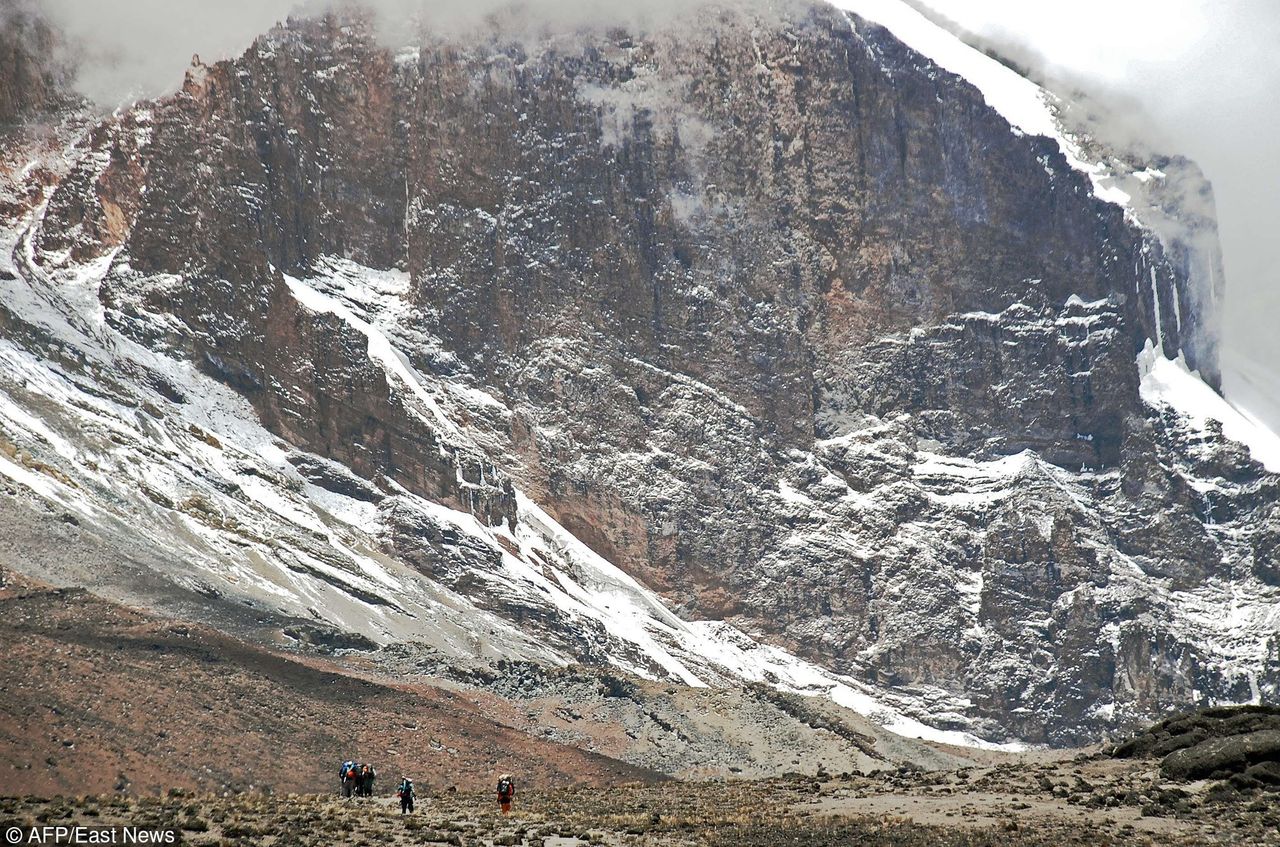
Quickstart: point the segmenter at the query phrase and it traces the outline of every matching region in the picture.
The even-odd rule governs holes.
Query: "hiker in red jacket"
[[[348,798],[352,796],[357,786],[357,765],[353,760],[348,760],[341,765],[340,770],[340,780],[342,796]]]

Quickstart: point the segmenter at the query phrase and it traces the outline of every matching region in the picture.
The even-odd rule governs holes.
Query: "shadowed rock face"
[[[987,733],[1063,743],[1084,739],[1104,725],[1202,695],[1238,697],[1280,675],[1246,677],[1215,661],[1212,637],[1182,623],[1166,590],[1191,590],[1244,568],[1274,581],[1275,515],[1254,521],[1277,496],[1276,480],[1223,440],[1154,414],[1140,402],[1134,355],[1151,336],[1213,375],[1217,359],[1205,318],[1171,321],[1154,296],[1191,314],[1202,296],[1185,260],[1097,198],[1051,140],[1013,132],[972,87],[903,47],[885,31],[825,8],[795,7],[778,16],[728,12],[686,30],[520,40],[499,32],[390,52],[357,20],[300,21],[263,37],[240,60],[190,68],[182,92],[101,125],[51,201],[36,248],[87,259],[118,248],[100,293],[108,322],[145,344],[188,357],[247,396],[273,432],[385,486],[391,482],[496,523],[514,519],[514,479],[578,537],[696,617],[731,618],[823,664],[937,700],[936,721],[962,710]],[[409,413],[353,324],[300,306],[285,277],[311,275],[330,255],[409,272],[401,352],[420,371],[483,385],[510,413],[460,422],[476,438],[465,444]],[[397,523],[388,548],[429,572],[450,571],[431,535]],[[1226,480],[1207,494],[1187,479]],[[1240,533],[1214,530],[1229,511]]]
[[[431,330],[491,381],[499,381],[544,338],[561,335],[697,378],[743,404],[783,442],[802,444],[813,437],[822,395],[858,390],[869,412],[904,406],[888,392],[917,391],[920,375],[909,370],[890,385],[861,385],[869,341],[959,312],[1060,308],[1071,293],[1090,301],[1113,296],[1132,345],[1146,336],[1147,313],[1125,292],[1137,266],[1155,265],[1162,285],[1186,286],[1116,208],[1096,201],[1048,140],[1013,135],[970,87],[932,69],[876,28],[859,35],[833,10],[808,10],[752,39],[750,22],[733,16],[700,37],[637,42],[625,36],[520,47],[497,40],[456,47],[434,44],[398,61],[347,22],[331,19],[275,34],[233,64],[192,68],[182,94],[155,109],[146,166],[147,193],[125,247],[133,270],[232,282],[226,294],[193,283],[176,308],[247,315],[246,339],[260,340],[271,314],[272,268],[295,272],[332,253],[377,267],[409,267],[416,301],[431,312]],[[1090,443],[1076,439],[1078,421],[1044,422],[1038,443],[1059,442],[1060,464],[1115,464],[1120,410],[1109,409],[1110,432]],[[219,359],[252,383],[254,366],[230,348]],[[944,398],[924,396],[906,403],[934,407]],[[132,201],[128,183],[107,194]],[[125,143],[101,144],[132,159]],[[1089,386],[1072,386],[1092,406]],[[1024,420],[1007,424],[1015,442]],[[65,241],[45,232],[51,250]]]

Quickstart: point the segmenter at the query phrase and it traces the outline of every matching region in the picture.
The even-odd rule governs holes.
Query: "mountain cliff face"
[[[824,5],[723,11],[664,29],[531,37],[499,28],[388,49],[358,16],[295,21],[262,37],[238,60],[191,67],[181,91],[97,122],[41,167],[57,177],[9,220],[2,299],[5,475],[73,511],[113,550],[138,526],[134,556],[182,590],[362,632],[378,641],[426,639],[443,651],[618,664],[640,674],[698,683],[744,676],[799,689],[799,676],[717,653],[789,655],[826,675],[814,686],[867,685],[897,714],[992,739],[1072,744],[1186,702],[1274,697],[1280,687],[1280,483],[1214,423],[1165,405],[1159,375],[1190,366],[1215,383],[1216,245],[1171,237],[1177,197],[1165,198],[1161,227],[1102,197],[1054,139],[1015,131],[974,86],[905,46],[888,29]],[[1174,160],[1114,177],[1161,190],[1199,176]],[[637,633],[618,627],[608,597],[637,604]],[[97,575],[128,594],[138,580]]]

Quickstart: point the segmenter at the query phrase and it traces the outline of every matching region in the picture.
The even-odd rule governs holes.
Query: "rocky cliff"
[[[1112,168],[1111,180],[1166,195],[1159,227],[1105,194],[1058,140],[1014,129],[974,85],[904,45],[886,28],[829,6],[786,5],[714,11],[669,27],[533,36],[495,26],[388,48],[358,14],[295,21],[262,37],[238,60],[190,67],[180,92],[97,123],[65,151],[57,185],[11,227],[13,281],[1,311],[8,345],[128,395],[128,449],[206,453],[243,434],[190,392],[222,390],[249,403],[254,431],[235,470],[207,458],[141,474],[151,495],[123,508],[234,535],[195,555],[214,573],[249,554],[380,608],[387,619],[341,614],[314,598],[272,600],[344,627],[407,638],[440,626],[421,591],[450,593],[452,638],[499,620],[529,649],[690,681],[647,645],[655,624],[618,654],[607,615],[589,624],[548,589],[514,590],[503,569],[557,587],[604,561],[622,570],[609,585],[654,589],[686,621],[724,621],[842,680],[875,686],[892,708],[937,727],[1034,742],[1075,743],[1184,702],[1275,697],[1280,683],[1280,635],[1269,611],[1280,596],[1280,483],[1209,418],[1182,415],[1161,388],[1166,371],[1216,382],[1215,305],[1221,275],[1210,220],[1195,220],[1196,240],[1178,241],[1178,192],[1206,190],[1190,168]],[[272,519],[307,528],[287,556],[266,530],[244,532],[263,480],[279,492],[366,504],[345,519],[342,542],[274,505]],[[84,465],[12,414],[6,431],[15,453],[76,480]],[[367,555],[427,579],[409,600],[371,575]],[[43,391],[27,370],[8,395],[27,409]],[[192,566],[156,566],[199,592]],[[653,611],[666,639],[684,627]],[[214,590],[254,600],[246,586]]]

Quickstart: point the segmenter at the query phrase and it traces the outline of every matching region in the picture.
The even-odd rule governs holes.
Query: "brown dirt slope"
[[[487,787],[497,769],[519,770],[529,784],[546,787],[660,780],[655,773],[565,745],[539,740],[483,717],[473,702],[431,686],[397,687],[360,678],[240,642],[205,627],[166,621],[98,599],[84,591],[12,582],[0,591],[0,788],[0,794],[40,794],[126,791],[149,794],[175,787],[204,790],[247,789],[319,792],[333,790],[339,761],[350,756],[376,763],[385,789],[404,771],[428,786]]]

